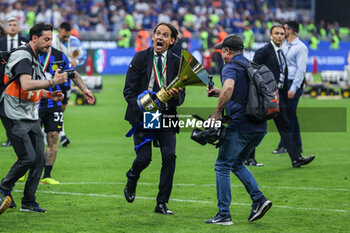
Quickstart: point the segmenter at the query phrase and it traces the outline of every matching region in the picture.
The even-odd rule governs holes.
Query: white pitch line
[[[272,189],[281,189],[302,190],[307,190],[328,191],[336,191],[349,192],[350,190],[350,189],[329,188],[315,187],[297,187],[277,186],[260,186],[261,188]],[[123,182],[64,182],[60,184],[63,185],[90,185],[94,184],[99,185],[124,185],[127,183]],[[206,186],[213,187],[217,185],[213,184],[173,184],[173,186]],[[138,185],[154,186],[158,186],[158,184],[152,183],[147,183],[139,182]],[[241,188],[244,186],[240,185],[231,185],[231,187],[237,188]],[[25,183],[19,182],[15,185],[20,185]]]
[[[124,196],[120,195],[95,194],[89,193],[91,194],[83,193],[66,192],[48,191],[37,191],[37,193],[55,194],[60,195],[84,196],[95,197],[117,198],[124,198]],[[335,209],[312,208],[306,207],[295,207],[287,206],[273,205],[273,207],[288,209],[301,210],[323,211],[336,212],[346,213],[350,212],[349,210]],[[215,204],[215,202],[209,201],[192,200],[188,199],[171,199],[172,201],[179,202],[199,203],[204,204]],[[151,200],[155,200],[155,198],[137,196],[136,199]],[[251,204],[243,203],[231,203],[231,205],[247,206],[251,206]],[[22,190],[12,190],[15,192],[22,192]]]

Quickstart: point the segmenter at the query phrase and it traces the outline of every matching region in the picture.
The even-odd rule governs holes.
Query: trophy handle
[[[169,84],[166,88],[168,90],[170,90],[174,88],[179,89],[179,87],[184,88],[185,88],[185,84],[183,82],[179,82],[179,78],[178,76],[174,78]],[[187,74],[186,76],[185,75],[183,79],[187,79]]]

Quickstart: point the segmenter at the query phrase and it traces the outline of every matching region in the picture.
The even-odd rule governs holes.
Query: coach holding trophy
[[[168,50],[173,47],[176,41],[178,33],[175,27],[168,23],[159,23],[153,31],[153,46],[136,53],[131,62],[128,70],[126,76],[124,91],[124,96],[128,104],[125,116],[125,118],[132,126],[134,130],[133,136],[135,145],[136,157],[131,167],[126,174],[128,180],[124,192],[126,200],[130,203],[134,202],[137,183],[141,173],[151,162],[152,150],[152,140],[154,145],[160,147],[162,158],[162,164],[157,202],[154,212],[169,215],[174,213],[167,208],[166,203],[168,203],[172,188],[175,164],[176,129],[143,130],[140,124],[143,120],[143,113],[137,103],[138,96],[145,91],[157,92],[171,82],[176,76],[179,69],[180,58]],[[165,103],[161,111],[166,114],[172,115],[176,115],[176,107],[180,105],[184,102],[185,94],[181,88],[174,88],[168,92],[172,99]]]

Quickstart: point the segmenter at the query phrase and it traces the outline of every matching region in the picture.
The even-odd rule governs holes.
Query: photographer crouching
[[[209,97],[219,97],[216,112],[211,116],[211,120],[220,120],[224,108],[227,115],[232,119],[227,128],[227,133],[225,139],[223,139],[219,148],[218,157],[215,164],[216,180],[218,205],[219,211],[215,217],[205,222],[209,223],[225,225],[233,225],[230,213],[231,194],[230,173],[231,170],[242,183],[250,195],[253,202],[251,213],[247,221],[254,221],[262,217],[272,206],[272,202],[267,199],[259,189],[257,182],[251,173],[244,164],[244,162],[253,149],[259,144],[265,135],[267,126],[266,122],[256,124],[249,121],[245,115],[245,104],[248,98],[249,79],[246,71],[243,67],[233,62],[236,60],[248,65],[249,60],[243,56],[243,42],[241,38],[233,34],[226,37],[221,43],[214,46],[215,49],[221,49],[221,54],[225,64],[221,72],[222,89],[214,88],[206,90]]]

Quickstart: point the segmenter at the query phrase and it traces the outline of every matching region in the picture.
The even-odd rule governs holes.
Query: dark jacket
[[[267,66],[273,74],[278,84],[281,81],[279,80],[280,76],[280,68],[278,59],[273,46],[271,42],[267,43],[267,44],[256,51],[254,56],[253,61],[258,64],[263,64]],[[286,95],[288,90],[287,86],[288,76],[288,69],[286,64],[285,72],[285,76],[283,90],[283,94]],[[286,61],[284,54],[284,60]]]
[[[7,40],[7,36],[2,36],[4,37],[0,38],[0,51],[7,51],[8,45]],[[18,38],[18,43],[17,47],[21,46],[20,45],[28,43],[30,41],[27,38],[20,36]]]
[[[128,104],[125,116],[125,120],[129,121],[132,126],[134,126],[143,120],[143,112],[139,108],[137,104],[137,96],[147,89],[152,71],[152,67],[153,61],[154,51],[153,47],[149,47],[148,49],[137,52],[134,56],[131,62],[128,70],[126,76],[125,85],[123,93],[126,100]],[[180,59],[177,55],[168,50],[166,65],[167,65],[166,73],[167,85],[177,76],[179,67]],[[176,107],[180,105],[184,102],[185,93],[184,91],[179,94],[178,98],[171,99],[168,103],[168,109],[166,113],[172,115],[176,114]]]

